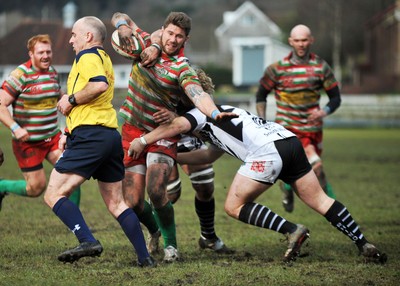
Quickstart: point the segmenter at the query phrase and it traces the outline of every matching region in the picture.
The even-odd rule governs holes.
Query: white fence
[[[325,126],[358,127],[369,127],[373,126],[380,127],[400,127],[400,95],[342,95],[342,103],[338,110],[331,115],[325,118]],[[242,94],[216,98],[217,103],[221,104],[223,103],[241,107],[253,113],[256,113],[255,104],[255,96],[248,94]],[[267,99],[267,119],[274,120],[276,108],[274,96],[270,94]],[[321,97],[321,106],[324,106],[328,100],[327,96]]]

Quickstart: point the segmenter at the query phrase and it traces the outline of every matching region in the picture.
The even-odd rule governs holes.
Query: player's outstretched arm
[[[227,112],[220,112],[214,102],[212,98],[209,94],[205,92],[201,86],[195,84],[191,84],[185,87],[185,92],[189,98],[193,103],[202,113],[218,122],[238,117],[235,113]]]
[[[188,97],[197,108],[204,114],[209,117],[214,119],[217,114],[219,112],[211,96],[203,90],[203,88],[199,85],[193,84],[189,85],[185,87],[185,92]],[[215,115],[213,116],[213,111]]]
[[[202,164],[211,164],[224,154],[224,151],[212,145],[207,149],[200,149],[189,152],[179,153],[178,152],[177,161],[180,164],[187,164],[191,165]]]
[[[161,125],[152,131],[139,138],[134,139],[131,143],[127,154],[135,159],[137,159],[141,153],[148,144],[152,144],[164,138],[168,138],[173,137],[179,134],[188,132],[191,127],[190,122],[184,117],[177,117],[169,124],[165,124]]]

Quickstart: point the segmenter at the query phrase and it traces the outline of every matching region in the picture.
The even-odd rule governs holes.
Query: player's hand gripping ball
[[[120,44],[120,40],[118,34],[118,30],[115,30],[112,34],[111,39],[111,43],[113,48],[117,53],[126,58],[132,60],[140,60],[140,55],[143,50],[144,50],[145,46],[145,44],[143,40],[139,35],[137,36],[132,35],[132,39],[134,43],[134,47],[132,50],[128,51],[121,48]]]

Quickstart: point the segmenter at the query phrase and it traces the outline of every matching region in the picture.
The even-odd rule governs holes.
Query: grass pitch
[[[348,238],[331,226],[325,219],[309,209],[296,198],[294,213],[287,214],[281,206],[281,193],[276,185],[257,200],[292,222],[304,224],[311,230],[310,242],[302,249],[302,256],[292,265],[282,264],[281,259],[286,249],[286,243],[281,241],[282,235],[233,220],[224,213],[223,206],[225,195],[240,162],[228,156],[224,156],[215,163],[216,231],[228,246],[237,249],[234,255],[217,255],[209,251],[201,251],[198,246],[199,228],[194,209],[194,193],[186,176],[182,174],[183,188],[182,197],[175,206],[178,242],[183,261],[175,264],[160,264],[156,269],[141,269],[136,266],[136,257],[130,244],[117,223],[107,211],[93,179],[82,185],[81,210],[87,222],[103,245],[105,250],[100,258],[84,258],[73,264],[62,264],[57,259],[57,255],[64,250],[77,245],[75,238],[44,203],[42,198],[27,198],[10,195],[5,198],[0,216],[0,285],[228,285],[397,285],[400,278],[400,191],[399,185],[400,149],[400,131],[395,129],[326,129],[325,134],[323,159],[326,172],[339,200],[346,205],[368,239],[389,255],[388,262],[385,266],[364,264],[356,248]],[[23,179],[11,150],[9,131],[0,126],[0,145],[5,153],[6,161],[0,168],[0,177],[10,179]],[[50,174],[51,167],[47,163],[46,168]],[[161,262],[162,254],[156,259]]]

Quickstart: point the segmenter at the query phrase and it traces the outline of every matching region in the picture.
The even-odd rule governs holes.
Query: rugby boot
[[[58,260],[65,263],[67,262],[72,263],[79,260],[81,258],[87,256],[93,257],[100,256],[103,250],[103,248],[99,241],[95,241],[97,242],[84,242],[80,244],[76,247],[65,251],[58,256]]]
[[[300,224],[297,224],[297,229],[292,233],[287,233],[286,236],[288,243],[288,248],[284,256],[283,261],[286,262],[290,262],[295,260],[296,258],[300,253],[300,249],[303,244],[309,237],[309,230],[304,226]]]
[[[217,237],[216,239],[207,239],[202,236],[201,235],[198,242],[201,249],[210,249],[217,253],[222,254],[231,254],[235,253],[235,250],[228,248],[221,239]]]

